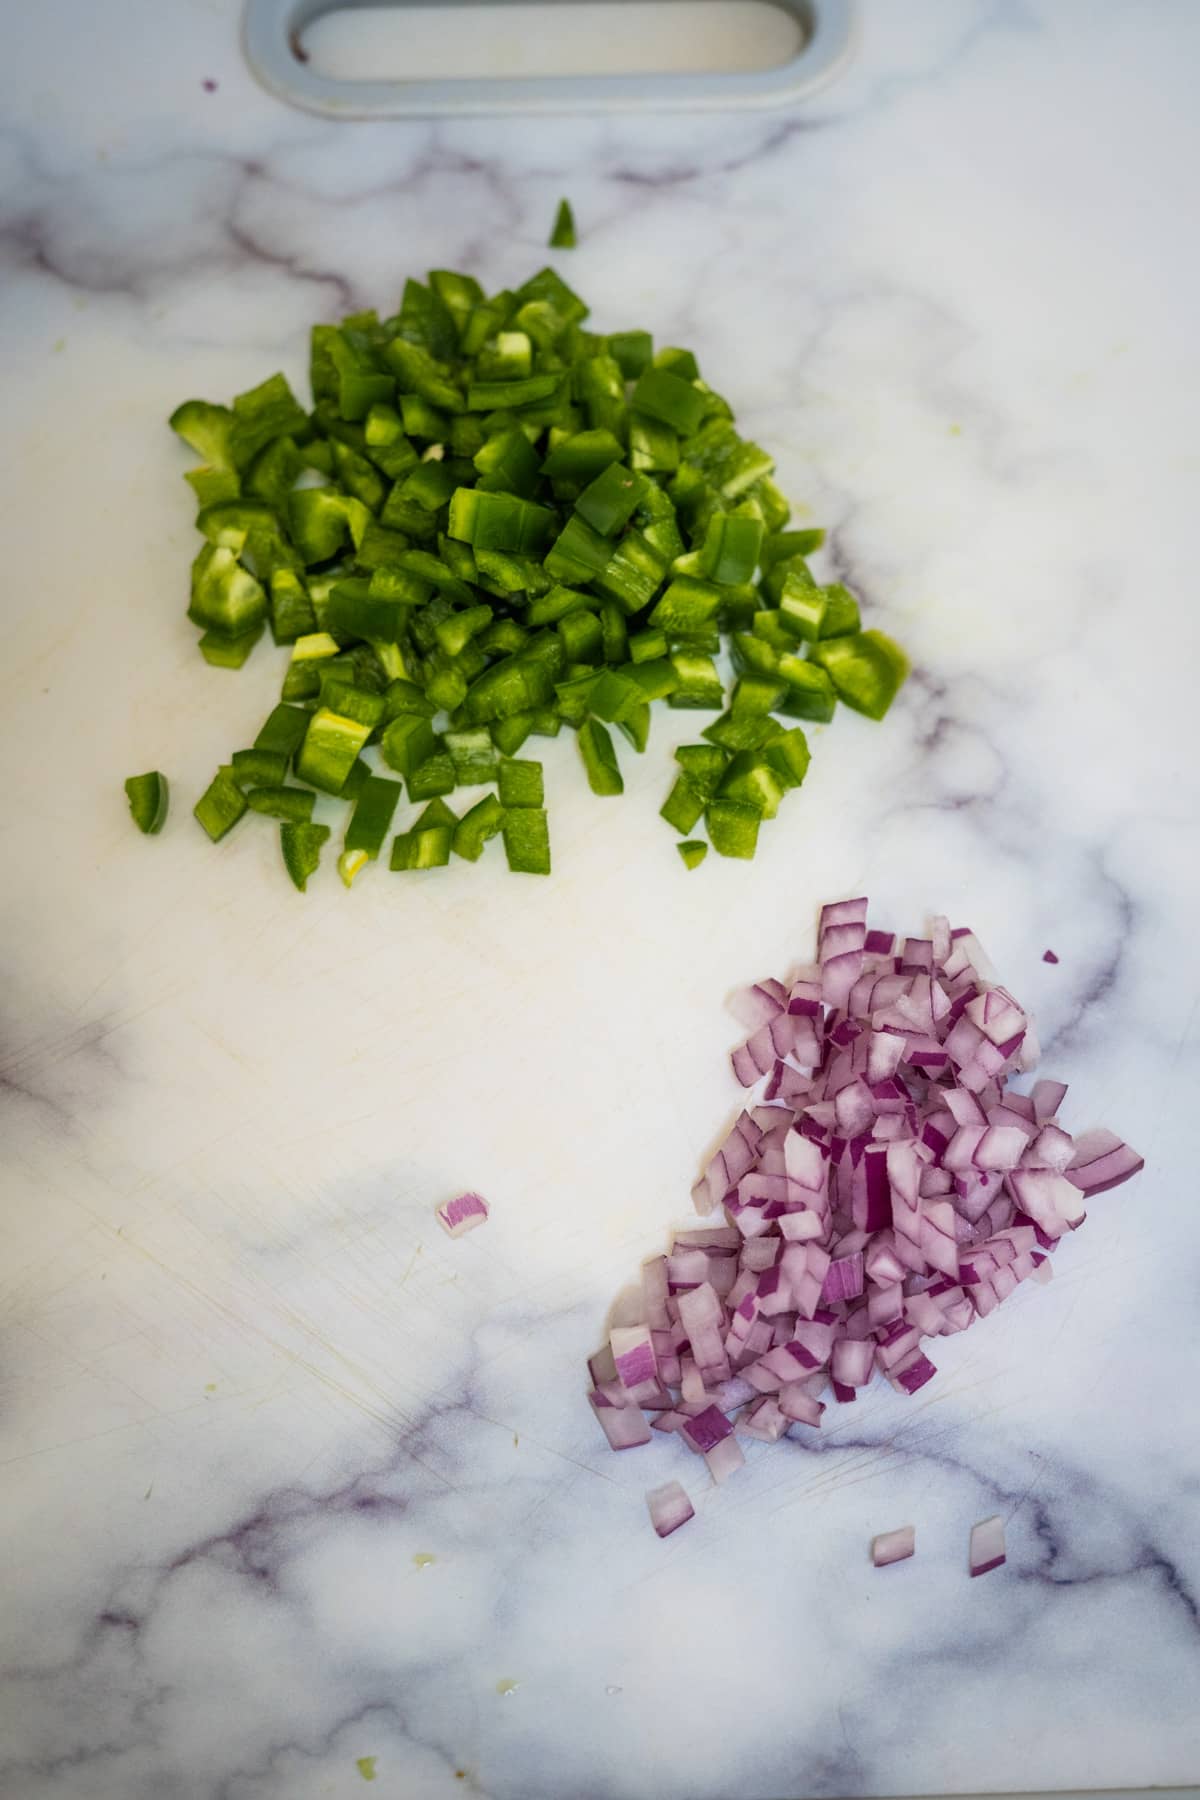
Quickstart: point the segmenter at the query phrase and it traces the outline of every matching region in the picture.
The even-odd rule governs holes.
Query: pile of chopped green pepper
[[[527,739],[575,730],[588,785],[600,796],[624,791],[617,741],[645,750],[653,703],[717,714],[676,756],[678,772],[662,810],[689,870],[704,858],[698,827],[721,856],[751,857],[760,825],[804,779],[810,755],[802,724],[831,720],[838,700],[873,719],[882,719],[908,671],[902,651],[878,630],[862,630],[857,600],[841,583],[823,584],[808,567],[823,533],[793,528],[767,452],[737,433],[729,404],[703,380],[690,350],[654,347],[648,331],[589,332],[586,304],[548,267],[517,289],[487,297],[473,277],[441,270],[407,284],[395,316],[364,312],[311,332],[311,411],[278,374],[224,406],[188,400],[170,424],[204,462],[190,472],[204,544],[193,564],[189,610],[208,662],[241,668],[266,630],[290,652],[279,701],[252,745],[231,754],[194,811],[214,841],[251,811],[279,820],[285,865],[301,889],[316,866],[330,828],[312,821],[314,790],[351,803],[338,867],[346,884],[382,853],[404,789],[419,810],[392,838],[389,867],[407,871],[445,866],[453,853],[473,862],[498,834],[514,871],[549,873],[551,854],[539,763],[516,759]],[[496,789],[458,815],[446,796],[477,785]],[[733,669],[729,694],[716,658],[727,650]]]

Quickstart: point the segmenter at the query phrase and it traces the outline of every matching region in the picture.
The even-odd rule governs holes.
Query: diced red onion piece
[[[984,1574],[1004,1564],[1006,1560],[1005,1533],[1002,1517],[995,1515],[973,1526],[970,1535],[969,1564],[972,1578]]]
[[[912,1557],[915,1552],[915,1528],[910,1525],[877,1535],[871,1542],[871,1555],[874,1566],[883,1567]]]
[[[1067,1179],[1080,1190],[1090,1195],[1102,1193],[1122,1183],[1144,1167],[1144,1160],[1121,1139],[1110,1131],[1101,1128],[1083,1133],[1075,1142],[1075,1152],[1067,1171]]]
[[[787,989],[777,979],[769,978],[736,993],[731,1003],[731,1009],[747,1030],[753,1031],[786,1009],[789,997]]]
[[[664,1539],[694,1517],[694,1509],[685,1490],[677,1480],[671,1480],[666,1483],[647,1492],[646,1497],[651,1519],[657,1535]]]
[[[715,1483],[720,1484],[744,1465],[745,1457],[735,1437],[732,1435],[704,1453],[706,1463]]]
[[[610,1345],[618,1379],[636,1403],[640,1403],[646,1388],[657,1388],[658,1382],[657,1364],[649,1327],[615,1327],[610,1333]]]
[[[640,1408],[634,1404],[617,1405],[600,1390],[595,1390],[589,1397],[595,1415],[602,1427],[612,1449],[616,1451],[645,1444],[650,1441],[650,1429]]]
[[[450,1236],[458,1237],[484,1223],[490,1214],[487,1202],[477,1193],[466,1192],[436,1207],[436,1217]]]
[[[785,1418],[792,1422],[818,1427],[825,1407],[808,1392],[801,1381],[785,1383],[780,1389],[777,1398],[779,1408]]]

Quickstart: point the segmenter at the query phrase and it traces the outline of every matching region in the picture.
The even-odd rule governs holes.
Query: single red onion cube
[[[489,1206],[478,1193],[466,1192],[440,1205],[435,1209],[437,1218],[449,1235],[458,1237],[484,1223],[489,1215]]]

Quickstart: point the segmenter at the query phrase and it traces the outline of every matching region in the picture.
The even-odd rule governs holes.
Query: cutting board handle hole
[[[503,81],[580,76],[637,76],[744,73],[780,68],[799,55],[809,35],[802,8],[786,7],[771,0],[537,0],[423,4],[352,3],[319,12],[289,36],[293,56],[315,74],[342,82],[486,79]]]

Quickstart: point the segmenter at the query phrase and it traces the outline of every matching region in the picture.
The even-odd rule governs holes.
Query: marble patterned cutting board
[[[1196,1094],[1195,317],[1196,13],[1174,5],[866,5],[856,65],[808,114],[355,127],[292,114],[256,88],[240,64],[232,0],[45,1],[10,41],[0,76],[0,349],[4,362],[0,1143],[5,1238],[0,1263],[0,1792],[6,1800],[313,1800],[370,1791],[411,1800],[711,1800],[1186,1782],[1200,1775],[1196,1387],[1200,1256],[1191,1137]],[[183,616],[192,513],[165,415],[188,392],[225,397],[279,366],[302,381],[309,321],[394,298],[406,271],[465,264],[493,287],[537,267],[560,192],[572,197],[583,239],[568,268],[602,328],[644,324],[695,349],[801,507],[832,530],[826,564],[912,652],[917,672],[885,727],[839,717],[755,862],[683,872],[657,815],[677,720],[664,717],[621,802],[592,800],[566,740],[546,751],[555,878],[509,878],[499,856],[428,879],[373,872],[347,895],[327,867],[302,899],[285,883],[272,830],[244,828],[213,851],[187,816],[215,763],[251,737],[278,684],[278,656],[264,646],[238,676],[205,668]],[[1038,1020],[1072,1128],[1111,1122],[1148,1157],[1143,1178],[1097,1202],[1052,1282],[940,1351],[940,1378],[911,1402],[882,1391],[830,1417],[815,1443],[752,1449],[746,1471],[718,1491],[668,1442],[614,1458],[584,1405],[582,1372],[612,1300],[687,1213],[694,1169],[732,1109],[730,989],[809,955],[819,901],[865,890],[879,922],[914,930],[936,909],[974,926]],[[125,816],[122,777],[160,765],[177,797],[165,835],[142,841]],[[648,1528],[644,1489],[681,1474],[698,1518],[664,1544]],[[453,1243],[433,1223],[434,1203],[470,1184],[493,1203],[488,1227]],[[969,1582],[967,1529],[997,1510],[1008,1522],[1009,1566]],[[875,1573],[868,1538],[914,1521],[917,1559]]]

